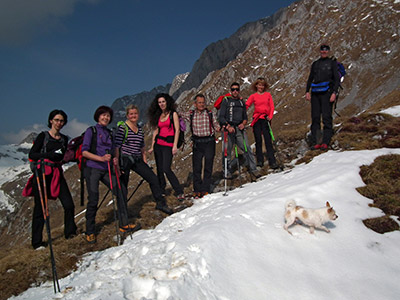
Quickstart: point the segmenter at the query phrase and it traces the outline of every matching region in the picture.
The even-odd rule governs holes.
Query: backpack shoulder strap
[[[117,124],[118,127],[123,126],[124,130],[124,137],[122,143],[123,145],[126,141],[128,136],[128,126],[125,121],[119,121]]]
[[[50,138],[50,135],[48,131],[43,131],[44,135],[44,137],[43,144],[41,149],[41,153],[46,153],[47,151],[47,144]]]
[[[193,122],[194,114],[194,110],[190,110],[189,113],[190,111],[190,125],[191,133],[193,136]]]
[[[170,114],[170,127],[172,125],[174,132],[175,134],[175,128],[173,116],[175,112],[176,111],[171,111]]]
[[[97,130],[95,126],[91,126],[92,134],[90,149],[90,153],[96,154],[97,152]]]
[[[206,107],[206,110],[208,114],[209,119],[210,133],[212,133],[212,129],[214,128],[215,130],[213,123],[213,115],[211,110],[208,110]]]

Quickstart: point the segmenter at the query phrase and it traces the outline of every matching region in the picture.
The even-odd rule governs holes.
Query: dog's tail
[[[290,208],[295,208],[296,206],[296,202],[294,200],[291,200],[287,201],[285,205],[285,209],[288,210]]]

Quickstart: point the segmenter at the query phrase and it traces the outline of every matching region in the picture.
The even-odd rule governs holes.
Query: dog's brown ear
[[[326,203],[327,208],[328,207],[330,207],[330,205],[328,201]]]
[[[327,212],[328,210],[328,213],[331,213],[333,209],[334,208],[328,208]]]

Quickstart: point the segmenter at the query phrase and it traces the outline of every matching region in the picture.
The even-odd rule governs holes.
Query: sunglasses
[[[231,88],[232,93],[234,91],[240,91],[240,88]]]

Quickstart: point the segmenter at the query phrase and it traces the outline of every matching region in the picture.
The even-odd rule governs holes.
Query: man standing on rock
[[[226,96],[222,101],[219,113],[219,121],[222,129],[228,133],[227,154],[227,171],[226,178],[233,178],[230,171],[231,163],[231,153],[232,149],[235,144],[239,147],[244,154],[249,170],[250,174],[255,177],[259,177],[257,170],[255,158],[249,146],[245,129],[248,119],[246,111],[246,106],[243,100],[240,99],[240,86],[237,82],[231,83],[231,96]],[[223,162],[223,170],[225,169],[224,162],[225,156]]]
[[[332,108],[337,96],[339,85],[339,75],[336,61],[329,58],[330,48],[328,44],[322,44],[320,47],[320,58],[312,64],[306,87],[306,100],[311,101],[311,117],[312,121],[311,128],[311,149],[315,150],[319,149],[323,150],[327,150],[333,134],[333,127]],[[317,132],[319,132],[321,128],[321,116],[322,114],[323,128],[323,135],[321,145],[317,139]]]

